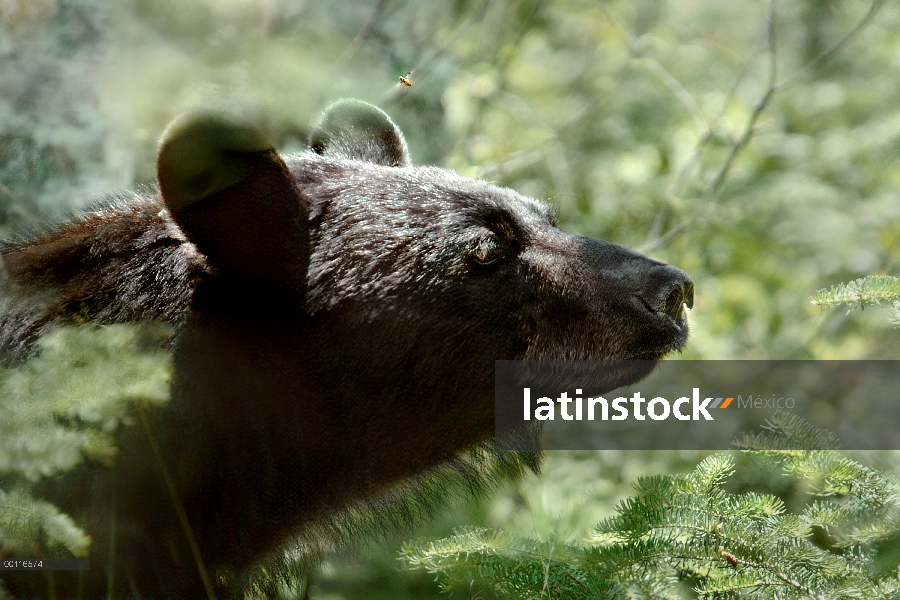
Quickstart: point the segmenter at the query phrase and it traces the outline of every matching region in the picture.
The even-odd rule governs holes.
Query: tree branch
[[[379,0],[372,14],[351,42],[341,53],[336,60],[336,63],[340,64],[353,56],[369,36],[385,12],[390,0]]]
[[[770,57],[769,84],[767,91],[757,103],[741,135],[733,145],[731,151],[725,161],[711,181],[707,188],[708,194],[716,194],[721,188],[738,154],[746,145],[753,135],[758,118],[765,109],[777,91],[777,55],[775,17],[776,11],[776,0],[772,0],[770,4],[767,29],[768,33],[768,52]]]
[[[815,70],[828,60],[839,51],[869,23],[877,12],[883,3],[883,0],[874,0],[868,11],[861,21],[843,38],[821,53],[803,67],[793,75],[775,85],[776,92],[792,85],[802,78]]]
[[[461,20],[459,24],[446,38],[432,46],[428,52],[411,70],[419,76],[426,73],[432,62],[446,53],[452,44],[475,23],[482,20],[486,11],[490,4],[490,0],[484,0],[467,16]],[[402,85],[398,85],[397,80],[394,78],[394,84],[378,98],[375,104],[380,107],[395,100],[404,90]]]
[[[0,192],[14,202],[18,202],[19,201],[15,193],[7,186],[0,181]]]
[[[731,151],[719,171],[713,178],[707,189],[710,194],[715,194],[720,190],[737,155],[749,141],[755,130],[756,123],[760,115],[767,106],[776,93],[792,85],[822,65],[841,49],[865,27],[873,19],[884,0],[874,0],[865,16],[843,38],[821,53],[793,75],[781,81],[777,81],[777,62],[775,24],[775,0],[771,0],[768,27],[768,31],[770,62],[770,81],[767,91],[757,104],[742,134],[733,146]]]
[[[628,43],[629,47],[635,55],[644,59],[660,80],[686,108],[694,120],[701,137],[709,136],[709,127],[696,100],[675,77],[671,75],[649,50],[641,39],[636,36],[620,21],[611,8],[607,7],[607,12],[611,20],[623,33]]]
[[[669,244],[682,234],[691,228],[695,224],[691,218],[683,221],[662,235],[653,239],[649,240],[644,244],[638,248],[638,252],[645,254],[651,253]]]

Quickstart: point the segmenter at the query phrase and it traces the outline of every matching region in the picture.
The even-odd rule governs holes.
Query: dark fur
[[[312,545],[328,534],[341,539],[352,522],[379,508],[401,522],[430,511],[437,502],[426,476],[452,473],[468,490],[478,490],[500,474],[516,474],[533,462],[491,451],[495,359],[660,359],[687,341],[681,304],[693,302],[691,281],[680,271],[613,244],[562,233],[542,202],[440,169],[409,166],[405,141],[384,113],[360,103],[343,103],[330,110],[313,134],[311,152],[280,159],[239,126],[215,120],[177,124],[167,135],[160,153],[160,189],[3,253],[3,294],[0,303],[0,349],[6,358],[22,356],[42,333],[61,324],[85,321],[108,323],[158,319],[179,324],[171,403],[151,417],[151,430],[173,479],[203,561],[220,595],[239,595],[243,573],[293,538]],[[102,597],[111,568],[116,596],[205,598],[197,565],[145,433],[136,427],[123,433],[113,479],[109,469],[89,466],[49,484],[48,492],[67,512],[83,518],[94,541],[85,597]],[[183,138],[211,153],[186,167],[181,164]],[[40,595],[25,577],[11,583],[23,596]],[[106,564],[115,514],[115,566]],[[607,390],[646,373],[601,384]]]
[[[158,201],[146,199],[157,195],[152,191],[144,196],[135,194],[122,199],[118,204],[90,214],[57,231],[44,235],[38,243],[9,244],[0,256],[0,363],[15,363],[28,356],[35,340],[42,334],[58,326],[92,321],[102,323],[160,320],[175,324],[187,314],[194,287],[201,276],[209,271],[204,257],[189,243]]]

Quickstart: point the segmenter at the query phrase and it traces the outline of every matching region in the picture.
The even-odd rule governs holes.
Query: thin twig
[[[709,127],[699,105],[691,94],[684,87],[654,56],[643,41],[632,33],[618,18],[611,8],[607,7],[607,12],[612,22],[622,31],[630,48],[635,55],[645,59],[660,80],[686,108],[694,120],[701,137],[709,135]]]
[[[699,161],[702,149],[712,136],[712,130],[695,98],[686,89],[655,57],[640,38],[636,36],[624,25],[613,11],[607,7],[607,13],[610,19],[623,33],[632,52],[643,59],[657,77],[682,104],[690,114],[698,131],[700,141],[689,164]],[[662,234],[669,212],[669,205],[664,201],[660,208],[648,234],[646,243],[638,250],[644,253],[650,253],[670,243],[691,227],[693,221],[687,220],[674,227],[666,233]],[[690,166],[686,165],[681,173],[685,175]],[[682,179],[679,175],[675,180]]]
[[[498,176],[503,176],[524,169],[533,165],[540,161],[544,158],[544,152],[539,150],[516,152],[508,156],[503,162],[484,169],[479,173],[478,178],[482,179],[489,180]]]
[[[114,586],[115,581],[114,577],[115,573],[115,558],[116,546],[115,542],[116,538],[116,511],[112,510],[110,515],[109,534],[108,564],[107,581],[107,593],[106,600],[113,600]],[[118,465],[114,463],[111,473],[111,506],[116,507],[116,476]]]
[[[18,202],[19,201],[16,194],[8,187],[1,182],[0,183],[0,192],[14,202]]]
[[[366,40],[379,22],[385,12],[390,0],[379,0],[372,14],[351,42],[341,53],[336,60],[336,63],[340,64],[345,61],[350,59]]]
[[[720,190],[736,157],[749,141],[756,130],[756,124],[760,115],[770,102],[774,94],[796,83],[819,67],[845,46],[852,39],[870,22],[882,4],[884,0],[874,0],[864,17],[841,39],[818,55],[797,72],[783,80],[777,82],[777,53],[775,29],[775,4],[774,0],[770,4],[768,24],[768,43],[767,47],[770,63],[770,85],[766,93],[757,104],[742,134],[735,143],[728,157],[707,188],[707,192],[714,194]],[[728,104],[735,93],[738,85],[744,78],[753,59],[746,62],[731,88],[719,116],[712,122],[710,135],[701,137],[691,158],[680,171],[670,189],[674,195],[681,196],[688,181],[689,174],[696,166],[718,123],[725,113]]]
[[[668,202],[663,201],[661,204],[648,233],[645,243],[649,243],[662,235],[669,215],[671,211]]]
[[[151,432],[148,419],[140,401],[136,401],[134,405],[149,441],[154,455],[163,477],[184,533],[209,600],[215,600],[216,596],[207,570],[191,527],[186,512],[178,494],[173,480],[167,467],[163,460],[162,455]]]
[[[776,93],[794,84],[818,68],[846,45],[870,22],[885,0],[874,0],[864,17],[841,39],[814,58],[797,72],[783,80],[777,81],[777,70],[776,0],[770,1],[767,25],[767,52],[769,56],[769,85],[765,93],[755,106],[742,133],[733,144],[730,152],[718,172],[714,175],[706,189],[707,195],[714,195],[720,191],[737,157],[750,140],[756,131],[757,121]],[[668,244],[691,226],[692,222],[688,220],[681,223],[660,237],[645,243],[640,250],[647,254]],[[712,135],[712,129],[699,140],[694,154],[679,176],[680,180],[684,176],[681,186],[686,185],[687,172],[699,162],[702,152]],[[750,61],[748,61],[732,87],[730,94],[733,94]],[[712,124],[718,123],[718,117]]]
[[[788,87],[815,70],[840,50],[866,26],[872,19],[883,4],[883,0],[874,0],[868,11],[861,21],[849,32],[840,40],[814,58],[797,72],[774,86],[779,91]]]
[[[650,240],[638,248],[638,252],[645,254],[649,254],[667,245],[689,229],[694,225],[694,221],[688,218],[677,225],[661,236],[654,239]]]
[[[727,158],[711,181],[707,189],[710,194],[716,194],[721,188],[737,156],[750,140],[755,131],[756,124],[759,117],[774,96],[777,90],[777,73],[776,69],[777,55],[775,18],[776,10],[776,0],[771,0],[768,18],[768,51],[770,55],[770,70],[769,77],[770,81],[767,91],[757,103],[741,135],[735,142]]]
[[[701,137],[706,137],[710,135],[710,128],[698,104],[694,98],[675,77],[671,75],[659,61],[648,52],[644,58],[649,60],[649,64],[656,73],[658,78],[662,81],[690,112],[700,133]]]
[[[419,61],[411,70],[420,77],[427,72],[430,64],[448,51],[450,46],[474,23],[482,20],[484,13],[490,5],[490,0],[482,0],[481,4],[468,15],[445,39],[433,46],[426,56]],[[395,79],[395,84],[381,95],[375,104],[379,106],[383,106],[397,98],[404,90],[402,84],[398,85]]]
[[[560,142],[556,131],[546,125],[538,114],[519,96],[501,89],[497,89],[485,101],[494,104],[507,112],[527,127],[535,127],[547,133],[541,153],[545,158],[558,197],[568,202],[574,197],[571,171],[565,152],[565,148]]]
[[[521,43],[527,33],[531,31],[530,22],[534,16],[544,0],[534,0],[526,16],[520,20],[518,30],[509,35],[502,27],[497,33],[503,32],[501,37],[495,45],[493,60],[490,61],[497,75],[494,81],[494,90],[503,90],[506,86],[508,77],[507,70],[509,65],[521,51]],[[467,134],[461,138],[465,140],[473,139],[475,132],[482,129],[484,117],[489,101],[489,97],[480,97],[475,110],[474,118],[471,119]],[[503,52],[504,48],[516,49],[510,52]]]
[[[673,179],[668,191],[669,196],[681,197],[690,179],[690,175],[698,165],[704,151],[718,129],[721,122],[726,116],[728,108],[736,94],[739,86],[744,79],[760,53],[765,49],[760,48],[752,56],[744,62],[742,66],[731,85],[718,113],[710,123],[708,132],[699,138],[691,157],[683,166]]]
[[[792,85],[816,69],[829,59],[842,48],[870,22],[882,4],[884,0],[874,0],[865,16],[843,38],[821,53],[793,75],[781,81],[777,81],[776,64],[775,8],[775,0],[773,0],[770,6],[769,27],[770,78],[769,88],[754,109],[742,135],[735,143],[727,159],[713,179],[708,187],[708,191],[713,195],[719,191],[737,155],[753,135],[758,117],[767,106],[776,93]]]

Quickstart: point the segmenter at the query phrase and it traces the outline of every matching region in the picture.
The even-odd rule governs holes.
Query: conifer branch
[[[506,532],[481,528],[464,530],[444,540],[410,542],[401,555],[408,568],[438,574],[447,589],[477,580],[491,585],[503,598],[592,597],[680,598],[679,581],[690,580],[699,598],[745,597],[750,598],[828,598],[849,596],[874,599],[900,594],[900,584],[887,568],[883,578],[872,577],[875,559],[887,556],[876,549],[900,536],[897,483],[887,476],[835,452],[822,450],[785,452],[758,449],[749,455],[777,459],[766,464],[790,477],[810,482],[813,500],[798,513],[791,513],[780,499],[768,494],[726,492],[724,486],[736,469],[730,455],[707,456],[690,474],[646,477],[635,483],[636,495],[619,503],[616,516],[600,522],[592,539],[582,545],[523,538]],[[795,422],[781,416],[772,418],[783,425],[772,430],[773,439],[798,435],[806,439],[831,439],[806,422]],[[836,542],[827,548],[814,542],[814,528],[826,531]]]
[[[870,276],[854,280],[848,283],[842,283],[827,289],[818,290],[811,300],[812,305],[827,306],[850,305],[851,309],[857,306],[863,308],[868,304],[879,304],[883,302],[895,302],[900,301],[900,278],[886,275]]]

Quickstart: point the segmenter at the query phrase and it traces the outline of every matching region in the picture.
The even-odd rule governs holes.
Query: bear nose
[[[683,305],[689,309],[693,307],[694,295],[694,285],[690,277],[683,270],[667,265],[660,265],[652,269],[644,288],[641,298],[648,308],[658,313],[663,313],[677,321],[681,320]]]

